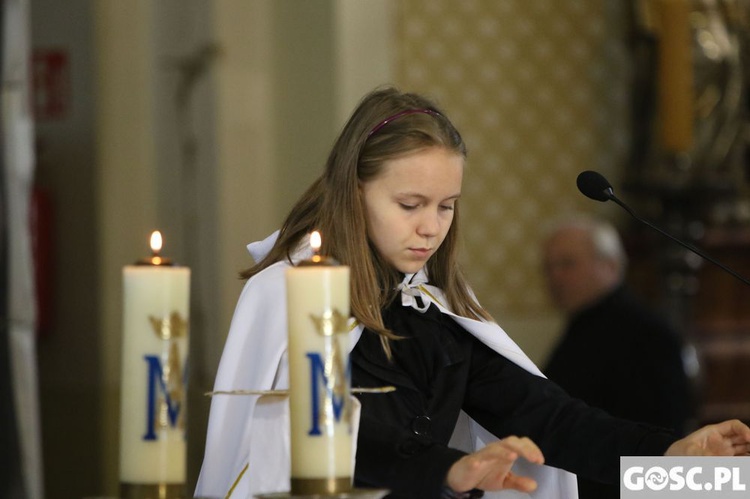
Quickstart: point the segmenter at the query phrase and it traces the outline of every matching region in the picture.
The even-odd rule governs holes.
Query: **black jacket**
[[[411,308],[401,306],[398,301],[383,313],[385,325],[405,339],[392,342],[393,362],[386,358],[377,335],[365,329],[351,356],[353,386],[370,387],[393,385],[398,389],[393,393],[360,395],[362,412],[359,430],[355,484],[364,487],[383,487],[392,490],[392,498],[438,498],[449,467],[464,454],[447,446],[461,409],[498,437],[513,435],[530,437],[541,449],[548,464],[603,481],[617,482],[619,478],[619,455],[661,455],[676,437],[661,429],[614,418],[569,396],[554,383],[530,373],[491,350],[432,306],[423,314]]]

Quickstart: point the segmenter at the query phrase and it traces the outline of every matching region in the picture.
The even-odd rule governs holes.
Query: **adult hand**
[[[729,420],[721,423],[705,426],[672,444],[666,451],[665,456],[744,456],[750,454],[750,428],[739,420]]]
[[[490,490],[514,489],[524,492],[530,492],[536,489],[537,485],[533,479],[511,473],[511,467],[520,456],[533,463],[543,464],[544,460],[543,454],[536,444],[526,437],[521,438],[512,436],[492,443],[476,452],[465,456],[453,464],[449,470],[446,479],[446,484],[454,491],[461,492],[473,489]]]

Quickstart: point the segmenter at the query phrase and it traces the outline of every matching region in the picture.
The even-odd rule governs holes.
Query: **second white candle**
[[[288,312],[291,438],[291,473],[292,493],[338,493],[351,490],[352,439],[350,388],[348,362],[349,267],[327,264],[318,257],[318,261],[308,261],[288,270],[286,275]]]

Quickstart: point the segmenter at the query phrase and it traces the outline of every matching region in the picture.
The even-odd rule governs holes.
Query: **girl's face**
[[[375,178],[361,185],[366,214],[368,237],[384,259],[400,272],[408,274],[418,272],[436,251],[445,238],[453,220],[455,204],[460,195],[464,162],[463,156],[439,147],[433,147],[409,155],[385,162],[381,174]]]

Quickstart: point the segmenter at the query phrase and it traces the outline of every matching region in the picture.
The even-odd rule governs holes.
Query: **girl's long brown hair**
[[[384,162],[431,147],[441,147],[466,157],[466,147],[460,135],[442,111],[426,98],[389,87],[377,90],[364,97],[339,135],[328,158],[324,173],[311,185],[294,206],[282,226],[277,241],[267,256],[239,275],[246,280],[276,262],[287,259],[312,230],[319,230],[323,236],[322,254],[329,255],[351,268],[351,314],[365,327],[381,335],[386,353],[391,352],[387,339],[397,337],[383,325],[381,311],[396,295],[396,289],[402,278],[398,271],[388,264],[368,241],[364,206],[359,186],[379,176]],[[453,222],[443,242],[426,266],[430,282],[444,291],[450,308],[456,314],[476,319],[491,319],[490,315],[473,299],[457,261],[459,206],[456,202]],[[415,109],[431,111],[405,114],[374,130],[386,119],[404,111]]]

